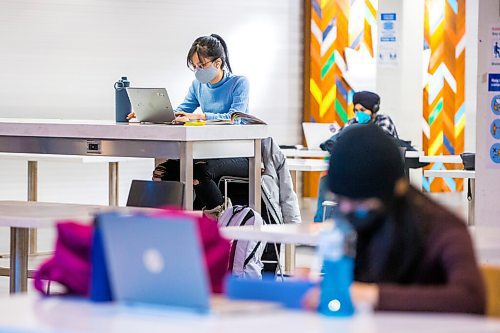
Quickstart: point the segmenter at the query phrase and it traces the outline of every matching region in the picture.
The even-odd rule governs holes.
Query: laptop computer
[[[132,109],[136,116],[137,121],[143,123],[153,123],[172,124],[175,119],[175,113],[173,109],[166,90],[165,88],[144,88],[128,87],[126,89],[131,103]]]
[[[320,150],[320,144],[324,142],[334,134],[329,130],[332,124],[328,123],[323,123],[303,122],[302,124],[304,136],[306,141],[307,149],[312,150]]]
[[[277,304],[251,301],[233,301],[223,298],[210,296],[210,287],[203,254],[198,234],[197,224],[189,218],[174,218],[138,216],[128,216],[112,213],[99,215],[98,221],[101,231],[109,279],[114,300],[130,304],[150,304],[181,310],[187,310],[199,313],[215,313],[220,314],[227,313],[264,311],[270,308],[276,308]]]

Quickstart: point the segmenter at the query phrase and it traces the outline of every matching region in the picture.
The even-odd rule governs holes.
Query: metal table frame
[[[45,133],[39,136],[22,133],[18,135],[8,133],[8,129],[0,135],[0,152],[67,155],[100,156],[156,158],[180,159],[180,181],[184,183],[186,187],[184,194],[184,208],[189,210],[193,209],[193,159],[244,157],[249,157],[249,205],[260,213],[261,183],[261,139],[265,136],[249,138],[235,138],[234,129],[228,129],[233,132],[232,137],[224,134],[226,126],[219,126],[206,132],[213,137],[204,139],[202,138],[190,140],[185,138],[177,139],[170,137],[155,139],[146,138],[142,139],[114,138],[107,136],[92,135],[91,137],[58,137],[58,131],[62,127],[58,124],[50,135]],[[29,241],[29,228],[11,227],[11,266],[17,269],[10,269],[11,293],[26,291],[26,287]],[[110,198],[115,195],[114,191],[117,180],[118,165],[110,165],[110,191]],[[36,191],[36,163],[29,162],[30,190]],[[114,125],[121,131],[134,130],[134,126]],[[50,124],[42,126],[47,130],[51,129]],[[100,130],[102,134],[108,128],[114,128],[109,126]],[[21,130],[9,130],[14,133]],[[247,125],[248,127],[261,125]],[[221,138],[213,136],[218,134]],[[160,128],[165,131],[165,126]],[[30,122],[29,126],[35,125]]]

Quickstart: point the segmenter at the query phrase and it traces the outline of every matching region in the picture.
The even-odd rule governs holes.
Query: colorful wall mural
[[[424,59],[428,64],[428,72],[425,76],[425,86],[423,92],[423,149],[426,155],[459,155],[464,149],[465,109],[465,0],[425,0],[424,25]],[[436,192],[459,191],[463,190],[463,180],[448,178],[424,178],[422,184],[424,191]],[[439,163],[434,163],[426,169],[448,169],[459,168],[462,166]]]

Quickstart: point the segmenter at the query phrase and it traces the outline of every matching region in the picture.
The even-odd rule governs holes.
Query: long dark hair
[[[196,39],[193,43],[188,53],[187,58],[187,67],[194,67],[194,64],[192,62],[192,56],[196,53],[200,60],[203,58],[213,61],[219,58],[222,60],[222,68],[226,67],[228,71],[232,73],[232,71],[229,60],[227,46],[225,42],[222,37],[216,34],[212,34],[209,36],[203,36]]]
[[[421,208],[419,204],[420,199],[415,189],[410,187],[409,192],[402,196],[385,203],[386,207],[386,212],[375,230],[365,233],[358,234],[356,250],[355,279],[360,282],[377,283],[388,283],[409,284],[413,282],[417,273],[423,252],[423,245],[427,232],[425,226],[421,222],[424,218],[420,209],[415,209],[415,206]]]

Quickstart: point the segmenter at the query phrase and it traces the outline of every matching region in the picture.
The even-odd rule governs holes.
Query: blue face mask
[[[367,114],[363,112],[358,111],[356,112],[355,113],[356,119],[359,124],[367,124],[371,121],[371,117]]]
[[[359,208],[345,215],[348,220],[356,231],[357,232],[363,232],[375,228],[379,223],[383,214],[379,211],[368,210],[363,208]]]
[[[212,65],[211,65],[207,68],[200,68],[195,70],[195,78],[203,84],[206,84],[213,80],[216,76],[218,72],[218,69]]]

